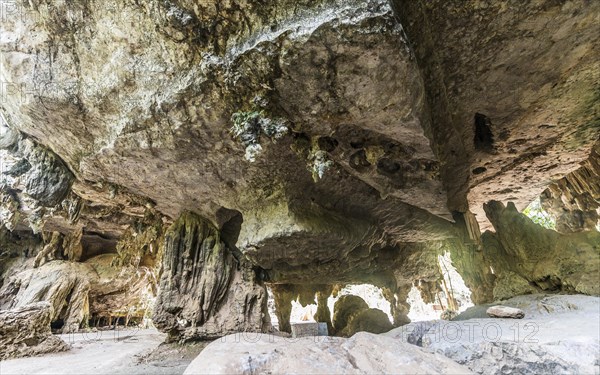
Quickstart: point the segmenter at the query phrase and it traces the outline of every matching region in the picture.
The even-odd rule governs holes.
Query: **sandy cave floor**
[[[37,357],[23,358],[0,361],[0,375],[25,374],[135,374],[160,375],[182,374],[188,365],[204,348],[210,342],[200,342],[188,345],[168,344],[163,344],[166,336],[154,329],[134,330],[100,331],[93,333],[80,333],[60,335],[61,338],[71,345],[71,350],[61,353],[50,354]]]

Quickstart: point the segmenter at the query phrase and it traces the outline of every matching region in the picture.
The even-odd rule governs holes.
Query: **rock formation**
[[[494,295],[495,299],[505,298],[533,291],[552,291],[575,292],[593,295],[600,294],[600,287],[597,282],[597,277],[600,273],[600,232],[593,231],[570,234],[561,234],[537,225],[516,210],[515,206],[510,203],[505,207],[501,202],[492,201],[485,205],[485,211],[497,232],[485,232],[482,237],[485,255],[496,276]],[[516,284],[523,287],[515,289]]]
[[[115,256],[111,254],[103,254],[86,261],[85,264],[90,266],[97,273],[90,279],[89,302],[89,326],[111,325],[113,318],[116,325],[119,319],[124,319],[121,323],[128,327],[129,322],[143,323],[143,320],[151,317],[154,298],[157,293],[158,285],[155,274],[151,268],[143,266],[139,267],[129,266],[114,266]]]
[[[359,332],[366,332],[379,334],[380,333],[384,333],[392,329],[393,326],[388,317],[381,309],[371,308],[359,312],[357,315],[352,316],[345,328],[343,334],[345,336],[350,337]]]
[[[19,308],[34,303],[44,301],[51,302],[50,321],[64,333],[77,331],[81,326],[87,326],[90,321],[95,322],[104,317],[103,325],[107,325],[112,318],[137,318],[140,322],[150,308],[149,303],[156,291],[156,282],[151,271],[147,268],[119,267],[111,266],[113,255],[103,255],[82,263],[61,261],[51,261],[38,268],[29,268],[7,279],[0,292],[0,310]]]
[[[332,321],[333,326],[337,333],[342,334],[349,324],[355,314],[356,315],[369,309],[369,307],[363,299],[357,296],[351,295],[341,296],[334,306],[334,313]]]
[[[565,233],[597,230],[600,226],[600,140],[596,145],[589,158],[580,168],[550,185],[540,196],[541,204],[556,220],[556,227],[557,231]]]
[[[1,310],[19,308],[38,302],[47,301],[51,303],[50,316],[50,322],[61,322],[63,332],[72,332],[78,330],[82,322],[89,317],[89,304],[88,295],[90,288],[90,280],[93,271],[89,266],[79,263],[60,261],[51,261],[38,268],[30,268],[16,275],[5,284],[0,292],[3,297],[10,300],[3,303]]]
[[[51,334],[50,328],[50,324],[52,312],[52,306],[47,302],[38,302],[9,310],[4,310],[0,311],[0,360],[4,360],[16,357],[30,356],[63,351],[68,349],[68,345],[61,339]]]
[[[492,306],[485,311],[490,317],[503,318],[507,318],[522,319],[525,314],[521,309],[513,308],[505,306]]]
[[[162,274],[160,282],[160,291],[153,317],[154,324],[160,329],[169,333],[169,339],[183,341],[201,338],[217,337],[227,333],[242,331],[261,331],[267,327],[268,322],[266,291],[251,266],[243,259],[238,259],[222,240],[219,231],[204,219],[187,211],[169,228],[165,236],[165,245]]]
[[[598,137],[598,78],[597,59],[593,51],[599,44],[593,18],[598,6],[581,2],[559,3],[548,1],[509,4],[468,1],[457,3],[440,0],[421,2],[393,0],[394,5],[423,73],[432,123],[432,133],[439,157],[443,161],[440,171],[448,196],[448,208],[453,211],[467,212],[467,208],[474,212],[483,230],[492,228],[483,211],[483,204],[490,200],[513,201],[521,211],[544,190],[550,182],[576,170],[587,159]],[[554,32],[542,32],[550,27]]]
[[[408,292],[416,285],[426,302],[435,302],[441,292],[447,296],[449,317],[457,307],[437,257],[448,252],[477,304],[539,291],[598,294],[600,243],[597,229],[600,201],[598,96],[600,36],[595,26],[600,3],[587,1],[485,2],[478,1],[346,0],[201,1],[177,0],[150,2],[112,0],[75,2],[34,0],[17,2],[2,16],[0,53],[0,310],[17,308],[39,301],[50,302],[50,323],[66,332],[90,325],[138,323],[149,317],[176,342],[212,338],[239,331],[269,331],[266,285],[272,287],[281,331],[289,331],[291,300],[318,304],[317,318],[338,331],[325,302],[338,285],[368,283],[383,289],[396,327],[408,323]],[[519,212],[537,198],[556,220],[556,231],[541,228]],[[362,306],[354,306],[347,317],[361,312]]]

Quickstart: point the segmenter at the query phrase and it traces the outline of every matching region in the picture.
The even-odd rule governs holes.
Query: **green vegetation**
[[[252,130],[257,131],[257,126],[258,120],[261,116],[261,112],[255,111],[249,112],[237,112],[232,115],[231,119],[233,123],[231,128],[231,132],[235,138],[240,138],[243,134]]]
[[[289,131],[283,119],[271,119],[262,111],[248,111],[246,112],[237,112],[232,115],[231,119],[232,123],[231,132],[235,138],[239,140],[246,148],[246,159],[253,163],[262,149],[260,142],[261,133],[269,138],[274,142],[285,135]]]
[[[554,218],[547,212],[541,207],[540,199],[538,198],[531,203],[523,212],[523,214],[530,218],[534,222],[539,225],[547,229],[556,230],[556,223]]]
[[[320,179],[322,179],[326,171],[330,169],[334,165],[333,161],[329,160],[326,151],[318,150],[310,153],[309,159],[310,161],[309,168],[312,174],[313,179],[316,183]]]

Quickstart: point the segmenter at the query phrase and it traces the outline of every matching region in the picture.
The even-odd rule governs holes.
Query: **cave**
[[[494,136],[491,127],[492,126],[491,121],[486,115],[480,113],[476,113],[474,117],[475,132],[474,141],[475,148],[479,150],[490,152],[494,149]]]
[[[51,321],[50,328],[54,331],[60,331],[63,327],[64,326],[64,322],[62,319],[58,319],[52,322]]]
[[[255,1],[65,1],[16,2],[3,13],[0,64],[2,87],[0,107],[0,359],[3,373],[110,373],[253,373],[598,373],[600,278],[600,149],[597,16],[600,2],[515,2],[376,0]],[[507,337],[516,330],[537,341]]]

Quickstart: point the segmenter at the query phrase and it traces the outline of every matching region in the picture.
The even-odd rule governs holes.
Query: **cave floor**
[[[210,342],[201,342],[187,345],[171,344],[162,344],[167,336],[154,329],[142,329],[138,330],[113,330],[88,333],[79,333],[58,335],[65,341],[71,345],[71,350],[66,352],[49,354],[37,357],[23,358],[0,361],[0,375],[20,374],[136,374],[161,375],[182,374],[188,365],[204,348]]]

